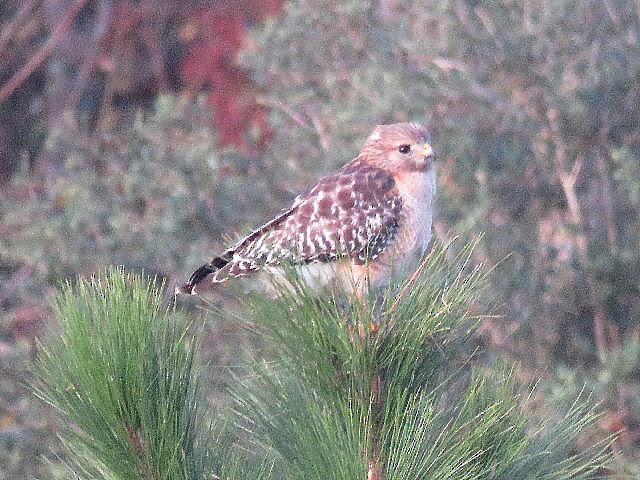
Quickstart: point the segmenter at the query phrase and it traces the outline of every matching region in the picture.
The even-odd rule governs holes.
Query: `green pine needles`
[[[276,301],[257,294],[247,298],[248,326],[261,345],[249,370],[236,371],[230,389],[236,407],[224,415],[234,431],[231,437],[210,426],[209,418],[214,418],[199,393],[202,388],[195,358],[197,341],[173,310],[162,306],[162,291],[149,279],[114,270],[63,288],[53,307],[62,332],[41,348],[36,394],[60,411],[69,426],[62,436],[67,464],[79,479],[240,479],[369,480],[578,479],[597,478],[607,460],[610,438],[575,452],[575,440],[597,418],[588,398],[581,397],[555,417],[531,421],[523,414],[528,397],[520,395],[509,371],[499,368],[472,369],[474,352],[467,342],[478,320],[486,274],[470,262],[473,244],[454,255],[452,247],[437,246],[408,281],[368,299],[313,293],[293,276]]]
[[[63,433],[62,440],[68,451],[68,466],[79,478],[130,479],[210,479],[211,462],[208,445],[211,435],[204,419],[198,396],[198,370],[194,364],[196,341],[187,334],[187,330],[162,303],[161,291],[151,279],[126,274],[121,270],[111,269],[101,276],[79,281],[75,287],[66,284],[52,306],[61,329],[60,336],[41,348],[39,356],[37,395],[60,411],[63,418],[75,425]]]
[[[255,320],[253,327],[268,349],[256,362],[254,374],[241,380],[232,389],[252,440],[274,456],[277,478],[300,479],[470,480],[475,479],[595,479],[607,457],[608,439],[576,454],[571,449],[578,434],[597,417],[587,398],[578,399],[563,416],[530,424],[521,410],[526,402],[518,393],[510,373],[497,366],[492,373],[482,374],[469,366],[472,356],[466,342],[479,317],[470,313],[480,305],[487,273],[470,263],[473,243],[454,256],[452,247],[437,246],[407,282],[376,299],[335,298],[321,299],[300,283],[293,282],[295,288],[280,288],[281,301],[254,296],[248,303]]]

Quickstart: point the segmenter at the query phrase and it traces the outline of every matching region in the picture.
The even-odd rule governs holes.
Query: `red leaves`
[[[257,102],[255,87],[250,78],[248,72],[237,65],[237,57],[247,33],[247,26],[251,21],[261,21],[264,17],[280,12],[282,0],[273,0],[265,2],[252,1],[242,5],[214,7],[200,11],[185,32],[198,38],[190,45],[180,69],[181,77],[188,87],[195,90],[205,89],[209,92],[209,102],[214,112],[213,123],[217,131],[220,145],[233,145],[246,153],[250,153],[261,150],[269,140],[271,133],[266,120],[267,108]]]

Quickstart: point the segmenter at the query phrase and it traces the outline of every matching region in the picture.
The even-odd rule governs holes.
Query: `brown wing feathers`
[[[242,276],[255,271],[266,265],[275,265],[285,262],[296,264],[333,261],[341,257],[350,257],[354,263],[361,264],[378,256],[396,233],[402,203],[392,176],[385,170],[368,165],[356,159],[339,171],[322,179],[310,192],[297,198],[292,207],[257,229],[207,264],[197,269],[180,291],[192,293],[195,286],[210,276],[212,282],[221,282],[230,277]]]

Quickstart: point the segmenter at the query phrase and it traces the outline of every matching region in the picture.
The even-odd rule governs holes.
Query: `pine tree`
[[[308,479],[547,479],[594,478],[606,457],[607,440],[579,453],[570,453],[577,435],[597,417],[587,398],[579,398],[559,416],[529,423],[522,411],[529,397],[520,394],[510,372],[501,367],[487,373],[473,367],[474,351],[469,352],[468,340],[480,317],[469,313],[481,304],[486,275],[480,266],[471,266],[472,245],[462,249],[453,259],[447,259],[453,249],[436,246],[410,279],[378,298],[360,300],[352,297],[323,299],[300,283],[293,282],[296,288],[282,287],[279,302],[255,296],[248,304],[255,320],[255,331],[266,344],[267,352],[255,361],[253,374],[239,381],[232,389],[251,441],[270,453],[275,463],[275,478]]]
[[[262,345],[248,371],[237,371],[230,389],[235,402],[233,413],[224,413],[227,429],[215,427],[224,412],[209,413],[201,396],[202,382],[196,359],[197,339],[173,309],[162,306],[162,292],[146,278],[115,270],[64,288],[53,305],[62,331],[41,349],[36,394],[59,410],[68,427],[61,437],[67,450],[66,463],[77,478],[88,479],[350,479],[594,479],[607,461],[608,439],[576,453],[573,446],[578,435],[592,424],[597,415],[584,395],[554,417],[529,422],[523,411],[528,401],[504,367],[487,371],[477,368],[469,338],[476,324],[486,276],[482,268],[471,264],[471,245],[453,255],[453,247],[436,246],[410,279],[362,300],[343,294],[315,294],[293,276],[287,286],[279,285],[280,297],[274,300],[257,294],[246,298],[247,323]]]
[[[74,479],[211,480],[213,471],[221,472],[226,479],[264,478],[268,471],[264,465],[255,464],[255,470],[248,470],[246,462],[241,462],[231,448],[221,422],[207,412],[202,394],[201,368],[196,363],[197,339],[176,311],[163,305],[163,291],[151,278],[126,273],[121,269],[109,269],[99,276],[79,280],[75,286],[64,285],[52,306],[61,331],[40,347],[34,388],[36,395],[56,409],[65,423],[60,439],[66,454],[62,459]]]

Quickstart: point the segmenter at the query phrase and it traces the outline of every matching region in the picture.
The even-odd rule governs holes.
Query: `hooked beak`
[[[428,159],[429,158],[433,159],[435,157],[435,153],[432,146],[430,144],[426,143],[422,145],[419,148],[420,155]]]
[[[418,157],[416,161],[418,170],[424,171],[431,167],[432,162],[435,158],[435,153],[432,146],[427,143],[416,146],[416,153]]]

